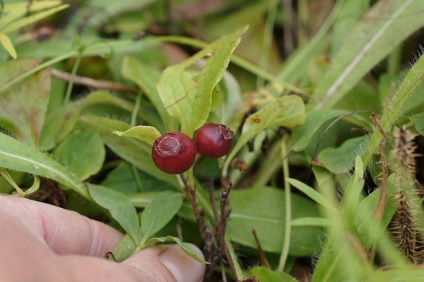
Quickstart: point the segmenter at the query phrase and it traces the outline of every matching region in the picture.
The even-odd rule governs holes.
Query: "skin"
[[[163,245],[142,250],[121,263],[117,263],[104,259],[106,252],[111,251],[119,242],[124,235],[105,224],[89,219],[74,212],[49,205],[17,197],[0,196],[0,240],[2,247],[0,254],[0,271],[2,281],[188,281],[201,281],[206,267],[188,256],[176,245]],[[199,249],[192,245],[193,250],[203,257]]]

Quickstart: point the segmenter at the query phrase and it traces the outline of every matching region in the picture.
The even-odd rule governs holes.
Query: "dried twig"
[[[133,93],[138,93],[141,91],[135,87],[134,87],[111,81],[103,80],[97,80],[87,77],[80,76],[76,75],[72,78],[72,77],[71,74],[57,69],[51,68],[50,71],[52,75],[60,79],[67,81],[73,80],[74,84],[84,85],[92,88],[99,89],[103,89],[121,91]]]

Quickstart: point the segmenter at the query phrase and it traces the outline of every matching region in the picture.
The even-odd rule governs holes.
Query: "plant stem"
[[[76,58],[76,60],[72,70],[70,79],[68,83],[64,101],[64,105],[66,105],[69,103],[72,90],[74,82],[74,78],[79,67],[81,60],[82,57],[81,54],[77,54],[79,55]]]
[[[285,231],[283,245],[278,267],[278,272],[283,272],[286,264],[290,246],[291,232],[291,191],[289,182],[286,180],[290,177],[289,174],[289,165],[288,161],[287,140],[287,136],[286,134],[281,142],[281,150],[282,164],[284,176],[285,198]]]

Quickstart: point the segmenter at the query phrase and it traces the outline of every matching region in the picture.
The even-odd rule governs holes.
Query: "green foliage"
[[[223,281],[239,281],[253,276],[262,281],[296,281],[290,274],[301,257],[319,257],[311,272],[300,273],[301,277],[312,275],[312,281],[413,281],[423,276],[423,271],[407,262],[389,224],[398,212],[401,195],[413,195],[413,220],[422,228],[422,196],[414,193],[423,164],[418,160],[424,133],[423,56],[415,58],[410,70],[405,69],[413,51],[421,53],[416,39],[424,25],[424,2],[420,0],[340,1],[298,1],[290,10],[278,1],[217,1],[211,6],[198,6],[203,1],[174,1],[171,5],[163,0],[99,1],[16,1],[0,4],[0,192],[45,200],[52,182],[69,202],[69,208],[90,216],[110,218],[108,223],[127,234],[111,253],[120,262],[139,250],[158,244],[177,244],[191,257],[208,265],[209,281],[221,275],[228,275]],[[170,131],[181,131],[192,137],[200,126],[209,122],[226,124],[234,132],[233,147],[228,155],[218,159],[197,156],[194,167],[181,175],[170,175],[158,170],[151,157],[152,145],[160,135]],[[202,248],[207,256],[203,261],[181,238]],[[395,126],[411,133],[409,139],[394,130]],[[252,266],[263,262],[269,260],[270,268]],[[406,159],[394,161],[401,153]]]

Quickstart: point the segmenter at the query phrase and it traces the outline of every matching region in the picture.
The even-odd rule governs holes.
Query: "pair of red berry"
[[[156,139],[152,148],[152,158],[157,167],[164,172],[172,174],[178,174],[187,171],[194,163],[197,151],[205,157],[217,158],[222,157],[230,151],[232,144],[233,132],[224,125],[220,124],[205,124],[197,131],[195,136],[194,141],[188,136],[181,132],[173,132],[167,133]]]

